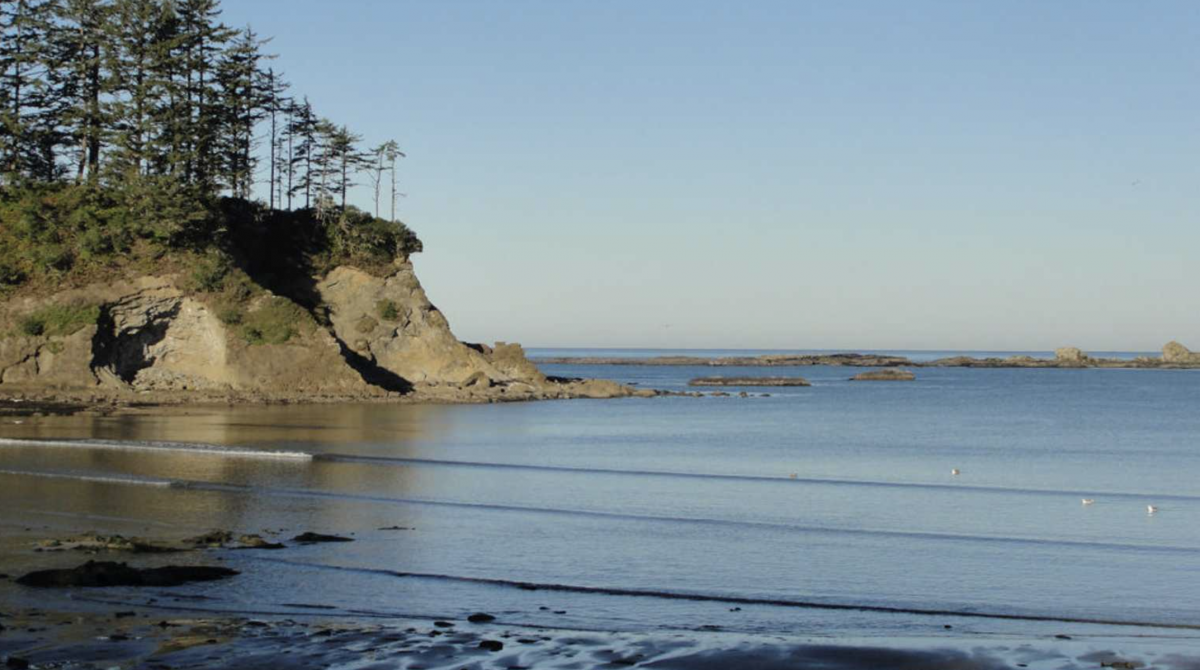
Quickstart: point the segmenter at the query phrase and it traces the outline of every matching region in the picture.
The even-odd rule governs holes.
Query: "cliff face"
[[[245,319],[253,321],[259,313],[288,314],[287,337],[251,339],[240,319],[218,318],[217,310],[200,297],[188,293],[174,276],[151,277],[60,292],[50,298],[13,300],[0,309],[0,391],[55,390],[124,394],[151,391],[244,395],[293,400],[321,397],[365,398],[395,396],[446,402],[478,402],[577,397],[621,397],[636,393],[611,381],[559,382],[546,379],[525,357],[519,345],[498,344],[495,348],[458,342],[441,312],[431,304],[408,262],[402,260],[385,276],[376,276],[351,267],[340,267],[314,282],[321,303],[309,312],[280,296],[258,295],[244,305]]]

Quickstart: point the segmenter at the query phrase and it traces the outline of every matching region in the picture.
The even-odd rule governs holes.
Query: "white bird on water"
[[[1081,501],[1082,505],[1086,505],[1085,506],[1094,504],[1095,500],[1091,498],[1083,498]]]
[[[1153,505],[1148,505],[1147,508],[1147,513],[1153,515],[1151,514],[1155,514],[1158,510],[1158,507]]]
[[[961,474],[960,470],[958,468],[954,468],[951,470],[951,474],[956,476]]]

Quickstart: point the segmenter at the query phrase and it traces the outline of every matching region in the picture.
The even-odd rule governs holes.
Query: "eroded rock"
[[[236,576],[238,572],[230,568],[211,566],[168,566],[145,569],[133,568],[124,563],[90,561],[73,569],[55,569],[32,572],[19,578],[16,583],[26,586],[42,588],[67,587],[83,587],[148,586],[161,587],[176,586],[191,582],[216,580]]]

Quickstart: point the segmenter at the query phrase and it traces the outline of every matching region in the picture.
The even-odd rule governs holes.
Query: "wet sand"
[[[411,618],[335,615],[319,605],[307,605],[311,613],[232,612],[222,611],[204,596],[173,588],[29,588],[15,583],[29,569],[80,564],[86,560],[120,561],[141,567],[170,563],[220,565],[240,541],[167,553],[106,549],[42,528],[15,528],[10,518],[0,532],[0,593],[0,660],[8,668],[313,668],[503,669],[536,668],[563,669],[639,667],[684,670],[819,668],[823,670],[958,670],[1132,668],[1200,669],[1200,656],[1191,637],[1156,629],[1121,637],[1083,627],[1052,637],[1025,639],[978,631],[956,633],[947,625],[941,635],[909,639],[795,636],[782,629],[773,635],[726,632],[715,622],[698,630],[600,631],[519,624],[521,613],[501,612],[454,618]],[[147,539],[158,547],[180,545],[178,536]],[[740,607],[729,607],[730,617],[736,617]]]
[[[645,634],[534,628],[507,625],[501,620],[487,623],[447,620],[401,620],[378,624],[320,618],[206,617],[191,615],[180,605],[114,608],[107,613],[28,610],[7,613],[0,620],[0,654],[11,666],[91,668],[373,668],[480,669],[546,668],[563,669],[638,667],[686,670],[818,668],[825,670],[961,670],[1123,668],[1153,667],[1180,670],[1200,668],[1200,658],[1183,649],[1135,650],[1104,640],[910,640],[869,643],[693,631]]]

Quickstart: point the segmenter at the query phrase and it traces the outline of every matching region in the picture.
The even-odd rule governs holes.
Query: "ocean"
[[[48,417],[23,424],[0,423],[0,531],[13,538],[27,527],[181,536],[221,528],[286,538],[306,530],[352,536],[352,543],[295,547],[285,552],[225,552],[224,563],[244,572],[238,579],[183,587],[190,608],[228,614],[322,614],[375,620],[491,613],[512,624],[599,631],[714,631],[861,640],[1116,635],[1200,641],[1200,372],[1179,370],[919,368],[912,383],[849,382],[853,367],[721,368],[722,375],[803,375],[811,388],[750,388],[750,397],[672,397],[464,406],[335,405],[208,408],[145,415]],[[606,378],[650,388],[685,391],[688,378],[712,374],[712,368],[543,365],[547,374]],[[533,350],[530,355],[632,355],[626,350]],[[112,605],[144,597],[118,588],[94,597]]]

